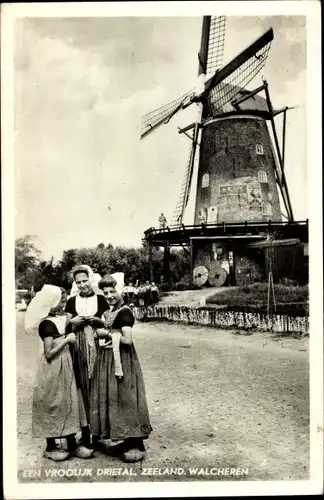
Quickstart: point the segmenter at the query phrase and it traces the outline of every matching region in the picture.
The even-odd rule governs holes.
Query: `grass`
[[[232,288],[224,288],[224,290],[207,298],[206,304],[215,305],[226,305],[228,309],[240,311],[250,311],[267,312],[268,294],[268,284],[264,283],[248,285]],[[308,302],[309,294],[307,285],[303,286],[290,286],[279,284],[274,284],[274,292],[276,304],[276,312],[284,314],[303,315],[308,315]]]

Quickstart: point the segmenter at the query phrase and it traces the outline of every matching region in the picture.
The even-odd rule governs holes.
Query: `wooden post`
[[[269,248],[267,247],[265,247],[264,250],[265,265],[264,266],[264,277],[268,276],[269,274]]]
[[[235,263],[235,255],[234,251],[232,251],[233,259],[232,264],[229,269],[230,271],[230,286],[236,286],[236,280]]]
[[[282,141],[282,168],[284,171],[285,155],[285,149],[286,131],[286,118],[287,110],[288,108],[286,107],[283,112],[283,122]]]
[[[267,308],[267,312],[268,314],[277,312],[276,311],[276,305],[274,288],[273,275],[273,249],[272,245],[270,244],[271,245],[268,249],[269,253],[268,252],[269,258],[269,263],[268,284],[268,293]]]
[[[154,280],[153,271],[152,252],[153,248],[151,242],[149,242],[149,274],[150,282],[151,284]]]
[[[236,285],[235,266],[235,257],[233,245],[232,241],[229,241],[228,246],[228,250],[229,270],[229,286],[234,286]]]
[[[193,241],[190,237],[190,248],[191,264],[191,279],[193,280],[194,263],[194,254],[193,245]]]
[[[279,172],[280,175],[279,180],[279,184],[287,212],[289,219],[293,221],[293,213],[285,176],[282,159],[282,155],[280,151],[279,143],[275,125],[272,104],[270,98],[267,82],[264,80],[266,98],[270,116],[270,120],[278,158],[281,172]]]
[[[169,245],[169,241],[167,241],[164,245],[164,251],[163,268],[164,282],[169,282],[170,276],[169,261],[170,249]]]

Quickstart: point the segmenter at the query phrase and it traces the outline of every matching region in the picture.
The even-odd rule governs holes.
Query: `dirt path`
[[[308,340],[285,339],[279,342],[269,338],[267,334],[240,335],[218,329],[170,324],[136,324],[134,331],[135,343],[141,361],[145,379],[152,426],[154,430],[147,445],[147,457],[143,463],[134,465],[133,470],[138,476],[95,476],[98,468],[125,467],[122,462],[97,453],[93,459],[85,461],[72,459],[61,464],[54,464],[42,458],[43,441],[31,439],[31,400],[38,353],[38,340],[26,334],[22,328],[24,312],[17,314],[18,432],[19,445],[18,456],[19,478],[24,481],[40,479],[22,479],[23,470],[37,467],[41,472],[43,481],[124,481],[126,477],[128,481],[200,480],[268,480],[308,479],[309,465],[308,437],[309,427]],[[150,476],[142,475],[144,468],[160,468],[181,467],[187,471],[189,467],[248,468],[249,476],[190,476],[186,475],[160,476]],[[45,478],[45,470],[54,467],[64,469],[93,467],[92,476],[83,477]]]
[[[224,287],[210,287],[197,290],[173,291],[162,297],[160,301],[159,300],[159,305],[178,305],[195,306],[199,305],[201,301],[214,294],[224,291]]]

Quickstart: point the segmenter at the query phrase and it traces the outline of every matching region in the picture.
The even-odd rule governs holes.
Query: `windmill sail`
[[[198,76],[202,74],[209,75],[213,75],[217,69],[221,67],[223,62],[226,20],[225,16],[204,16],[202,28],[201,45],[198,57],[199,61]],[[182,223],[185,210],[189,199],[195,161],[196,148],[199,132],[199,127],[197,122],[194,132],[193,140],[183,180],[180,193],[172,221],[172,224],[179,227]],[[198,123],[201,119],[201,109],[199,114]]]
[[[245,88],[262,69],[265,65],[270,47],[270,42],[267,46],[260,50],[256,56],[251,58],[238,68],[222,82],[218,86],[211,89],[208,96],[207,101],[209,110],[211,113],[222,110],[224,106],[235,98],[242,88]]]
[[[225,34],[225,30],[226,20],[225,16],[204,16],[203,20],[201,41],[201,45],[198,57],[199,61],[198,76],[201,74],[211,75],[222,66],[223,61]]]
[[[180,97],[169,103],[156,109],[153,111],[143,116],[142,121],[141,134],[141,138],[145,137],[148,133],[152,131],[160,125],[168,122],[177,111],[181,109],[186,105],[191,102],[191,98],[196,94],[193,90],[191,90]]]
[[[270,29],[234,59],[220,70],[216,72],[214,76],[207,81],[205,85],[205,91],[200,98],[207,98],[207,103],[209,114],[221,110],[223,106],[230,102],[238,94],[238,89],[243,88],[258,74],[265,65],[273,38],[273,30]]]
[[[202,72],[207,75],[212,75],[222,65],[224,49],[225,31],[225,16],[205,16],[203,19],[203,27],[201,43],[201,48],[199,54],[199,76]],[[193,89],[171,102],[143,116],[142,120],[141,137],[142,138],[162,124],[167,123],[178,111],[191,103],[192,99],[195,95],[195,90]]]
[[[196,154],[196,150],[198,138],[199,130],[199,123],[196,123],[192,140],[192,142],[185,172],[181,187],[180,193],[176,207],[173,216],[172,221],[172,225],[181,226],[185,209],[187,205],[189,198],[192,178],[193,176],[194,165]]]
[[[212,75],[222,66],[223,62],[224,49],[226,20],[225,16],[211,16],[209,31],[208,47],[207,56],[206,72],[205,72],[207,76]]]

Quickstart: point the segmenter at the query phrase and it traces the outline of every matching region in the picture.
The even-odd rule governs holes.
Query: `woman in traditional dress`
[[[98,273],[93,271],[90,266],[86,265],[85,265],[80,266],[86,270],[87,270],[92,290],[97,294],[101,294],[102,296],[102,292],[98,287],[98,283],[101,279],[101,275]],[[79,290],[77,285],[76,284],[75,279],[72,284],[72,286],[70,296],[71,297],[75,296],[79,294]]]
[[[93,289],[88,268],[85,266],[78,266],[73,273],[73,278],[78,290],[78,294],[70,298],[67,303],[65,310],[67,314],[68,326],[76,335],[76,342],[72,347],[74,362],[74,369],[78,391],[80,415],[82,435],[81,441],[84,446],[91,447],[91,438],[89,426],[90,421],[89,404],[90,386],[98,347],[98,343],[94,337],[94,329],[99,326],[103,326],[103,321],[100,319],[105,311],[110,308],[105,298],[102,294],[96,294]]]
[[[138,305],[141,307],[145,306],[145,290],[146,292],[145,285],[140,283],[139,282],[138,291]]]
[[[145,293],[144,291],[144,296],[145,304],[146,306],[150,306],[152,304],[151,289],[151,285],[149,281],[146,281],[144,287]]]
[[[134,287],[134,305],[137,307],[139,304],[139,296],[138,298],[139,292],[138,287],[138,283],[137,281]]]
[[[159,297],[159,292],[158,288],[154,282],[153,281],[151,285],[151,289],[152,303],[154,304],[158,303]]]
[[[135,305],[134,304],[134,287],[132,282],[130,282],[128,286],[128,300],[129,300],[128,304],[131,306]]]
[[[75,434],[80,431],[79,413],[77,391],[69,345],[74,345],[76,338],[73,332],[65,336],[66,324],[66,316],[63,311],[66,304],[66,291],[56,286],[44,285],[32,300],[26,312],[25,325],[27,331],[38,329],[39,336],[43,342],[43,351],[37,373],[33,396],[32,419],[32,433],[34,438],[46,438],[47,444],[44,456],[55,461],[61,461],[67,459],[71,453],[80,458],[89,458],[94,452],[76,444]],[[66,438],[68,452],[57,447],[56,442],[58,438]]]
[[[104,314],[106,319],[105,328],[97,329],[96,334],[100,339],[101,344],[95,364],[91,392],[91,405],[90,424],[93,440],[97,448],[113,456],[120,456],[124,462],[137,462],[144,458],[145,447],[143,442],[149,435],[152,430],[149,418],[144,380],[139,360],[132,340],[132,328],[134,324],[134,317],[131,309],[123,303],[122,293],[123,289],[123,273],[117,273],[100,281],[99,285],[111,307],[110,311]],[[110,439],[112,443],[121,442],[113,446],[108,446],[106,439]]]

